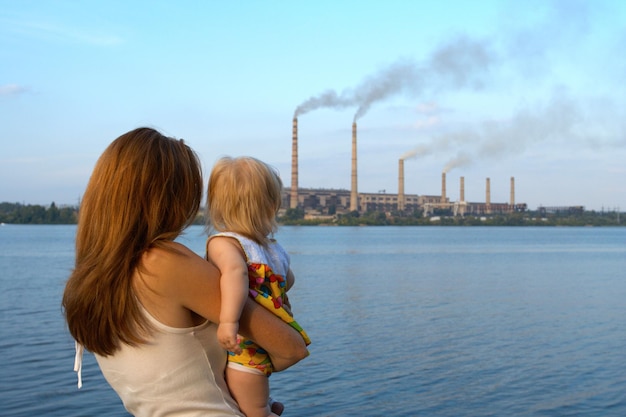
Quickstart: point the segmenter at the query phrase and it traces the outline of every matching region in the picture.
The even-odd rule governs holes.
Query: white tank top
[[[203,416],[222,417],[243,416],[231,396],[224,380],[224,371],[226,363],[226,352],[220,348],[216,335],[217,326],[210,322],[191,328],[172,328],[161,323],[144,310],[146,315],[156,330],[151,341],[138,347],[124,346],[112,356],[104,357],[95,355],[104,377],[120,397],[127,411],[137,417],[163,417],[167,416],[188,417]]]

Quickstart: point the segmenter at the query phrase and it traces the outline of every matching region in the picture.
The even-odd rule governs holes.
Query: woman
[[[242,416],[223,381],[227,354],[218,344],[216,330],[220,312],[220,277],[217,269],[192,251],[174,240],[194,219],[199,208],[203,189],[200,165],[196,155],[183,141],[165,137],[153,129],[139,128],[121,136],[111,143],[97,162],[81,203],[76,239],[75,268],[67,283],[63,298],[63,307],[70,332],[80,346],[94,353],[105,378],[121,398],[127,410],[135,416]],[[275,370],[283,370],[307,356],[306,346],[299,333],[253,301],[248,299],[241,316],[240,333],[256,341],[268,351]]]

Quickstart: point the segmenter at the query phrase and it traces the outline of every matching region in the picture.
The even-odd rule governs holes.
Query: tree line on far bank
[[[11,224],[76,224],[78,219],[78,212],[79,208],[75,206],[67,206],[59,207],[53,201],[49,206],[2,202],[0,204],[0,223]],[[204,224],[203,216],[200,213],[193,224]]]
[[[287,209],[285,215],[279,219],[281,224],[290,225],[326,225],[349,226],[626,226],[626,214],[618,211],[585,211],[569,213],[546,213],[538,211],[517,212],[513,213],[481,216],[454,216],[450,213],[441,213],[435,216],[424,216],[420,210],[412,213],[392,213],[388,214],[375,211],[363,213],[353,212],[338,215],[332,218],[306,218],[304,211],[300,209]]]
[[[77,221],[78,208],[71,206],[58,207],[53,201],[49,206],[2,202],[0,205],[0,223],[15,224],[75,224]]]
[[[450,216],[444,215],[433,217],[424,217],[420,211],[408,215],[393,213],[389,215],[377,212],[358,213],[354,212],[337,216],[331,219],[306,219],[302,209],[288,209],[284,215],[278,219],[280,224],[289,225],[319,225],[358,226],[369,225],[375,226],[394,225],[398,226],[403,225],[418,226],[422,225],[463,226],[626,226],[626,214],[620,218],[620,211],[605,212],[587,211],[579,213],[546,214],[532,211],[485,217],[462,216]],[[13,224],[76,224],[78,216],[78,206],[67,206],[59,207],[53,202],[48,206],[2,202],[0,206],[0,223]],[[203,209],[195,219],[194,224],[204,225]]]

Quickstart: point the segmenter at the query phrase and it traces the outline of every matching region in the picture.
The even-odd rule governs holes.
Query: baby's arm
[[[248,297],[248,271],[244,253],[236,239],[228,237],[218,237],[211,238],[207,246],[208,259],[220,270],[221,276],[220,280],[221,302],[220,316],[217,334],[220,343],[224,349],[238,353],[242,353],[237,340],[237,334],[239,330],[239,321],[243,307]]]

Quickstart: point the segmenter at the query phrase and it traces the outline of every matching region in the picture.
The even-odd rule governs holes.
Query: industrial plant
[[[515,179],[511,176],[510,183],[510,201],[505,203],[491,202],[490,178],[486,178],[484,202],[471,202],[465,201],[464,177],[460,177],[459,201],[452,201],[447,197],[446,188],[446,173],[442,172],[441,189],[441,195],[427,195],[405,194],[404,189],[405,182],[404,169],[404,160],[399,158],[398,171],[398,194],[393,194],[384,192],[374,193],[358,193],[357,156],[357,124],[353,121],[352,128],[351,182],[351,190],[339,189],[315,189],[298,187],[298,118],[293,117],[291,187],[283,192],[282,208],[301,209],[309,216],[330,216],[352,212],[362,213],[375,211],[384,213],[411,214],[421,211],[425,217],[444,213],[449,215],[460,216],[472,215],[477,216],[522,212],[527,210],[526,203],[515,203]]]

